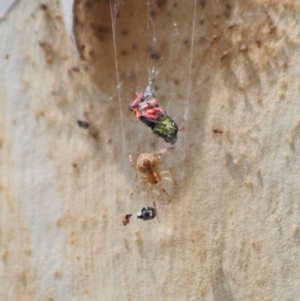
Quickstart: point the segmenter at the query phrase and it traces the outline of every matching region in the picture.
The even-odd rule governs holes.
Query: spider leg
[[[161,187],[162,191],[166,193],[167,195],[171,197],[171,198],[168,202],[167,204],[170,203],[174,196],[177,194],[178,190],[178,185],[171,171],[169,170],[164,170],[166,171],[162,171],[161,174],[169,174],[170,176],[170,178],[166,177],[163,177],[161,178],[167,181],[172,183],[174,188],[174,192],[172,196],[171,196],[167,193],[162,188],[164,188],[162,184],[161,183]]]
[[[131,200],[132,198],[132,197],[138,189],[138,188],[144,184],[145,184],[149,181],[147,180],[143,180],[145,181],[140,182],[135,188],[131,194],[130,197]]]
[[[167,204],[170,202],[171,202],[171,201],[176,194],[177,194],[178,190],[178,186],[176,181],[174,181],[176,180],[171,178],[165,177],[163,177],[161,178],[167,181],[172,183],[174,188],[174,192],[172,196],[171,197],[171,198]]]
[[[132,167],[136,169],[132,159],[131,153],[128,153],[129,161]]]
[[[143,176],[140,175],[136,173],[134,179],[135,183],[137,180],[147,180],[147,177]]]
[[[131,153],[128,153],[129,161],[131,165],[135,170],[139,172],[139,171],[135,165],[132,159]]]
[[[157,216],[158,221],[159,221],[157,209],[155,200],[155,196],[153,190],[153,186],[151,182],[149,182],[149,191],[150,189],[153,205],[154,209],[155,208]]]
[[[170,150],[174,149],[175,146],[170,146],[170,147],[162,149],[152,155],[155,155],[153,156],[157,155],[159,160],[160,160],[161,156],[165,154]]]
[[[158,184],[160,188],[163,192],[164,193],[168,196],[172,198],[173,196],[168,193],[165,189],[162,183],[160,181]],[[170,199],[169,203],[171,201]]]

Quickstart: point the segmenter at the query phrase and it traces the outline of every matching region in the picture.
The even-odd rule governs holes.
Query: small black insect
[[[152,207],[148,207],[147,210],[144,206],[144,208],[142,208],[140,212],[137,214],[137,218],[142,219],[145,221],[148,220],[153,219],[155,218],[157,214],[156,209]]]

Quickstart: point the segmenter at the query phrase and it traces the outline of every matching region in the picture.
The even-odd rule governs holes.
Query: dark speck
[[[178,79],[174,79],[173,81],[176,86],[178,86],[180,82]]]
[[[200,0],[200,5],[202,9],[204,9],[206,5],[206,1],[204,0]]]
[[[153,17],[157,14],[156,13],[155,11],[150,11],[150,16]]]
[[[153,49],[150,47],[149,48],[148,46],[147,51],[150,55],[150,58],[153,59],[160,59],[160,55]]]
[[[110,28],[103,26],[92,23],[91,22],[90,27],[93,29],[94,33],[99,40],[103,40],[105,36],[106,35],[110,33]]]
[[[80,69],[77,67],[73,67],[72,66],[71,71],[76,72],[80,72]]]
[[[228,55],[228,52],[224,52],[221,58],[220,57],[220,62],[223,62]]]
[[[167,1],[165,0],[157,0],[156,3],[157,7],[160,8],[164,7],[165,6]]]
[[[273,25],[273,26],[270,27],[270,29],[269,33],[272,34],[276,32],[277,28],[277,27]]]
[[[213,131],[213,133],[217,134],[221,134],[224,132],[222,130],[218,128],[214,128]]]
[[[230,16],[230,13],[231,7],[228,3],[226,6],[225,16],[228,17]]]
[[[261,49],[262,41],[262,40],[258,39],[257,41],[256,39],[256,43],[259,49],[260,47]]]
[[[46,11],[48,8],[49,7],[45,4],[40,4],[39,8],[42,10]]]
[[[78,126],[85,129],[89,128],[90,125],[89,122],[85,121],[77,120],[77,122]]]

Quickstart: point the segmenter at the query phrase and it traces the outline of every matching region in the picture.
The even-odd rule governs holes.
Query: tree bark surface
[[[299,202],[300,144],[299,65],[299,23],[300,7],[298,1],[156,1],[152,3],[141,1],[125,1],[117,3],[106,1],[62,1],[58,4],[33,0],[16,2],[0,23],[0,300],[6,300],[209,300],[222,301],[245,300],[300,300],[300,207]],[[147,185],[139,188],[131,200],[130,195],[135,187],[135,170],[129,165],[128,152],[132,153],[134,160],[142,153],[154,153],[169,146],[141,122],[136,120],[128,108],[138,92],[144,92],[150,77],[155,77],[154,89],[158,102],[181,127],[175,147],[163,156],[161,170],[170,169],[179,184],[178,193],[169,204],[167,196],[155,194],[159,220],[139,221],[135,215],[142,207],[153,205]],[[129,213],[134,214],[127,226],[122,226],[122,219]],[[78,127],[77,119],[89,123],[89,129]],[[166,182],[166,188],[171,190],[173,186]]]

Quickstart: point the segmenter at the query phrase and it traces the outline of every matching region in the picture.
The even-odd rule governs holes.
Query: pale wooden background
[[[77,1],[74,10],[76,17],[73,32],[77,42],[77,54],[68,22],[68,34],[64,23],[68,10],[68,1],[59,3],[32,1],[18,1],[0,23],[0,213],[0,300],[215,300],[219,301],[244,300],[299,300],[300,292],[300,210],[299,206],[300,90],[299,24],[300,6],[299,1],[203,1],[197,2],[189,1],[122,1],[117,8],[104,1]],[[127,110],[135,92],[145,90],[152,68],[156,73],[155,92],[160,103],[185,131],[180,132],[176,148],[165,156],[162,168],[172,168],[179,185],[179,193],[168,206],[165,197],[157,197],[160,221],[143,222],[135,218],[136,211],[152,203],[149,194],[137,194],[132,201],[129,197],[134,187],[134,171],[129,164],[127,154],[132,151],[134,157],[143,152],[153,152],[167,146],[163,140],[155,136]],[[76,119],[91,121],[91,131],[78,128]],[[134,214],[130,224],[124,228],[121,218],[128,213]],[[113,27],[112,14],[118,13]],[[214,128],[222,130],[222,134],[213,133]]]

